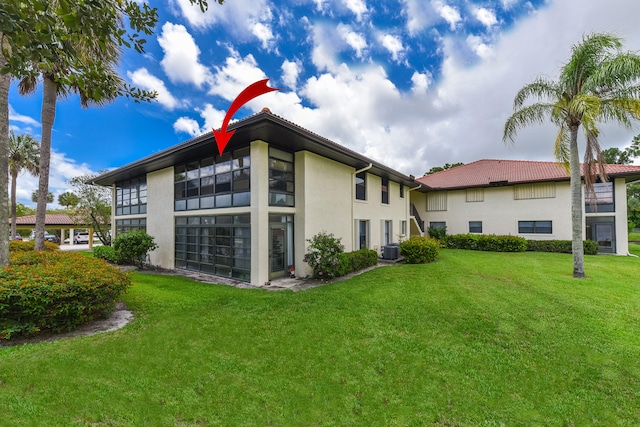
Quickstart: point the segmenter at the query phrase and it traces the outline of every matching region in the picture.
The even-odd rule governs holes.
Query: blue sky
[[[506,147],[501,141],[504,122],[511,112],[513,99],[518,89],[539,75],[555,76],[571,47],[586,33],[608,31],[624,37],[626,50],[640,51],[640,32],[637,28],[640,2],[628,0],[527,0],[279,0],[226,0],[222,7],[212,0],[205,14],[186,0],[148,1],[159,10],[160,18],[154,35],[147,38],[146,53],[124,52],[120,66],[121,75],[135,86],[159,92],[157,102],[138,104],[124,98],[103,107],[80,108],[78,99],[71,97],[59,102],[53,132],[50,189],[56,196],[70,188],[65,182],[74,176],[122,166],[220,126],[231,101],[248,85],[265,77],[282,91],[269,93],[249,103],[233,117],[238,120],[269,106],[272,112],[398,170],[418,177],[435,165],[491,158],[537,160],[553,160],[554,129],[549,125],[531,128],[520,133],[515,145]],[[40,138],[41,91],[27,98],[19,95],[14,84],[9,96],[11,129]],[[604,125],[600,144],[604,147],[627,147],[640,128],[626,130]],[[18,201],[31,206],[30,195],[37,186],[37,179],[24,175],[18,178]]]

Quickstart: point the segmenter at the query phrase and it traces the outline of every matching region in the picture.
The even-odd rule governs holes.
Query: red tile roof
[[[62,225],[77,225],[70,216],[66,214],[46,214],[45,221],[45,226]],[[19,226],[30,225],[35,226],[36,219],[36,215],[29,215],[29,216],[16,217],[16,224]],[[9,222],[12,221],[10,217]]]
[[[569,181],[569,175],[563,165],[554,162],[501,160],[484,159],[416,179],[416,181],[432,189],[456,189],[472,187],[483,187],[545,181]],[[640,179],[640,166],[611,164],[606,166],[607,174],[611,177],[626,177],[628,181]]]

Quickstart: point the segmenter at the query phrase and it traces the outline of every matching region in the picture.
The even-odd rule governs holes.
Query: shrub
[[[405,258],[405,262],[412,264],[428,263],[434,261],[438,258],[440,245],[436,239],[429,237],[423,237],[415,236],[402,242],[399,247],[401,255]]]
[[[35,242],[33,241],[23,241],[13,240],[9,242],[9,251],[12,252],[33,251]],[[59,245],[50,242],[44,241],[44,251],[55,251],[59,250]]]
[[[138,230],[117,235],[113,242],[113,246],[118,262],[124,264],[141,264],[144,262],[146,254],[150,251],[155,250],[158,246],[154,241],[153,237],[149,235],[143,230]]]
[[[344,251],[344,247],[341,243],[341,238],[337,238],[332,234],[327,234],[324,230],[307,240],[310,244],[304,257],[303,261],[307,262],[313,270],[314,277],[324,279],[331,279],[339,276],[341,268],[340,256]]]
[[[572,240],[529,240],[527,243],[527,251],[544,252],[567,253],[572,253]],[[597,255],[599,251],[599,247],[598,243],[592,240],[585,240],[583,243],[585,255]]]
[[[43,331],[63,332],[71,330],[86,322],[107,316],[115,309],[115,301],[132,284],[128,275],[98,259],[88,258],[78,253],[41,251],[22,251],[12,253],[9,267],[0,268],[0,339],[9,339],[13,336],[34,334]]]
[[[96,258],[103,259],[111,263],[118,264],[118,257],[114,248],[110,246],[97,246],[93,248],[93,256]]]
[[[429,236],[440,241],[444,240],[447,235],[446,226],[444,227],[428,227],[428,232]]]
[[[340,266],[339,275],[341,276],[364,269],[365,268],[376,265],[378,262],[378,254],[376,251],[364,248],[357,251],[342,253],[339,258]]]
[[[444,247],[455,249],[478,250],[482,251],[503,252],[524,252],[527,248],[527,240],[521,237],[506,235],[499,236],[495,235],[461,234],[447,236],[442,243]]]

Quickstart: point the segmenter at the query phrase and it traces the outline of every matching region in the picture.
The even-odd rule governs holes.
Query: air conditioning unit
[[[382,247],[383,251],[383,259],[388,260],[394,260],[399,258],[399,248],[398,244],[390,244]]]

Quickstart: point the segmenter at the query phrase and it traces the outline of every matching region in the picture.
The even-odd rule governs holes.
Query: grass
[[[240,289],[199,283],[176,277],[135,274],[135,285],[125,299],[137,316],[135,322],[116,332],[68,340],[0,349],[0,411],[3,425],[94,426],[323,425],[636,425],[640,416],[640,299],[639,258],[596,256],[586,257],[587,280],[572,279],[570,255],[537,253],[504,254],[443,250],[439,261],[429,265],[401,265],[376,269],[343,282],[298,293]],[[640,245],[631,245],[631,252],[640,254]]]
[[[629,233],[628,237],[629,241],[638,242],[640,242],[640,232],[629,232]]]

